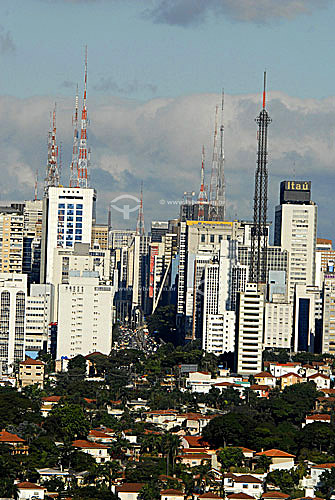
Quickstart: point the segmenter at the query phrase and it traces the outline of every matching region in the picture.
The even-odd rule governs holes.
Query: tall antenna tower
[[[84,88],[83,101],[81,121],[81,131],[79,149],[78,163],[77,176],[77,187],[88,188],[88,178],[89,156],[89,152],[87,146],[87,105],[86,101],[87,93],[87,45],[85,48],[85,67]]]
[[[58,187],[60,182],[60,177],[58,167],[58,148],[56,142],[56,103],[52,115],[52,124],[48,136],[48,160],[46,169],[46,173],[44,191],[44,196],[46,196],[48,192],[49,187]]]
[[[78,183],[78,123],[79,105],[78,84],[77,86],[75,100],[75,106],[74,113],[72,119],[72,123],[74,131],[73,136],[73,142],[72,159],[70,167],[70,178],[69,187],[77,187]]]
[[[204,220],[205,216],[205,212],[204,207],[208,200],[207,195],[205,188],[204,181],[204,170],[205,154],[205,150],[203,145],[202,149],[202,153],[201,172],[201,182],[200,189],[198,197],[198,206],[199,204],[198,213],[198,220]]]
[[[272,121],[265,108],[266,102],[266,72],[264,72],[263,103],[263,107],[259,115],[255,120],[258,125],[258,141],[257,166],[255,176],[254,211],[253,225],[251,229],[251,260],[249,281],[255,283],[266,283],[267,277],[267,199],[268,181],[267,158],[267,132],[268,126]]]
[[[38,170],[37,168],[35,172],[35,176],[34,193],[34,200],[36,201],[38,198]]]
[[[218,162],[218,174],[217,178],[216,201],[216,220],[223,221],[225,218],[225,186],[224,163],[224,90],[222,90],[221,109],[221,115],[220,138],[220,152]]]
[[[141,182],[140,204],[137,221],[136,232],[137,235],[144,236],[145,234],[144,218],[143,205],[143,182]]]
[[[216,195],[218,180],[218,159],[217,140],[218,118],[218,106],[216,106],[215,117],[214,137],[213,142],[213,147],[212,166],[210,183],[209,204],[210,219],[215,221],[216,203]]]

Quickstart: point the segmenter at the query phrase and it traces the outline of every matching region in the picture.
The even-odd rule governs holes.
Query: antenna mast
[[[144,220],[143,203],[143,182],[141,182],[140,204],[137,222],[136,230],[136,234],[142,236],[146,235],[145,234]]]
[[[59,187],[60,179],[57,160],[58,158],[58,148],[56,142],[56,104],[55,104],[52,116],[52,124],[48,136],[48,160],[47,164],[45,181],[44,192],[44,196],[46,196],[48,192],[49,187]]]
[[[81,122],[81,130],[79,150],[78,166],[77,187],[88,188],[88,175],[89,159],[89,155],[87,147],[87,106],[86,102],[87,92],[87,45],[85,48],[85,68],[84,87],[83,102]]]
[[[77,86],[75,100],[75,105],[74,114],[72,118],[72,123],[74,131],[73,136],[73,142],[72,159],[70,167],[70,178],[69,187],[77,187],[78,181],[78,120],[79,104],[78,87],[78,83]]]
[[[36,201],[38,198],[38,169],[36,169],[35,174],[35,178],[34,195],[34,200]]]
[[[202,151],[201,173],[201,182],[199,194],[198,199],[198,206],[199,204],[198,213],[198,220],[204,220],[205,216],[204,208],[204,204],[208,201],[204,183],[204,173],[205,151],[204,146],[203,144]]]
[[[221,115],[220,138],[220,151],[218,163],[217,190],[216,188],[216,220],[223,221],[225,218],[225,186],[224,163],[224,90],[222,90],[221,109]]]
[[[218,106],[216,106],[215,117],[215,123],[214,134],[213,147],[212,166],[210,184],[209,208],[210,212],[210,219],[215,221],[216,203],[216,193],[218,181],[218,162],[217,139],[218,117]]]
[[[267,162],[267,129],[272,120],[269,116],[265,108],[266,102],[266,72],[264,72],[263,103],[263,107],[259,115],[255,120],[258,125],[258,140],[257,167],[255,175],[254,212],[254,216],[253,225],[251,229],[251,260],[249,281],[255,283],[266,283],[267,279],[267,204],[268,177]]]

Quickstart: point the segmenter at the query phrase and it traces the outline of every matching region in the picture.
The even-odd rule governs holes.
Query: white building
[[[14,367],[14,363],[24,360],[25,356],[25,312],[27,296],[27,276],[23,274],[0,273],[0,374],[12,373]]]
[[[323,314],[322,337],[322,353],[326,353],[335,354],[335,275],[330,277],[330,275],[325,278],[323,286]]]
[[[43,215],[42,246],[41,259],[41,282],[50,283],[53,275],[53,270],[54,248],[74,248],[74,242],[91,243],[93,221],[95,221],[95,209],[96,193],[94,189],[90,188],[78,188],[50,187],[47,196],[44,200]]]
[[[27,298],[26,309],[26,320],[25,337],[26,335],[25,351],[28,356],[31,356],[33,352],[37,352],[46,348],[48,339],[48,327],[52,319],[53,298],[54,294],[53,292],[54,288],[51,284],[31,284],[30,289],[30,294]]]
[[[111,286],[100,284],[98,273],[91,271],[69,271],[69,283],[59,285],[58,298],[58,321],[57,344],[57,359],[61,358],[62,356],[73,357],[80,354],[84,356],[96,351],[106,354],[110,353],[112,341],[113,306],[114,288]]]
[[[281,183],[281,204],[275,208],[275,244],[288,251],[289,255],[288,289],[290,302],[294,300],[295,285],[314,285],[316,277],[315,272],[315,256],[316,242],[317,220],[317,206],[310,199],[310,183],[304,182],[285,181]]]
[[[255,374],[261,371],[262,367],[263,328],[264,314],[264,292],[258,288],[258,284],[248,283],[245,292],[239,292],[238,297],[236,315],[237,363],[237,373],[242,374]]]

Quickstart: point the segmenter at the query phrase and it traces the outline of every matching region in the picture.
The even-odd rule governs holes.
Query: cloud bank
[[[141,180],[144,184],[144,210],[147,230],[151,220],[166,220],[177,216],[184,191],[199,191],[201,150],[204,143],[206,152],[206,184],[210,180],[213,128],[215,106],[220,100],[220,95],[202,94],[175,98],[157,98],[143,102],[106,96],[103,100],[88,101],[90,121],[88,140],[92,150],[91,161],[91,185],[98,190],[98,217],[102,223],[107,220],[107,209],[109,201],[122,194],[139,195]],[[335,238],[332,215],[335,210],[333,187],[335,179],[334,164],[335,98],[320,100],[305,100],[291,97],[281,93],[270,93],[267,108],[273,121],[269,127],[269,219],[274,220],[273,209],[278,200],[279,182],[286,179],[312,180],[313,200],[319,204],[319,236]],[[39,168],[39,178],[44,179],[47,153],[47,135],[49,120],[55,97],[36,97],[28,99],[0,97],[0,114],[7,119],[0,121],[0,145],[2,156],[0,166],[0,200],[16,199],[29,199],[33,197],[35,169]],[[227,212],[228,218],[252,218],[253,183],[256,163],[257,125],[254,120],[261,108],[260,95],[229,96],[225,95],[225,157]],[[67,182],[71,153],[72,129],[71,120],[73,103],[71,99],[57,99],[57,140],[62,142],[63,172],[63,185]],[[111,211],[115,227],[136,227],[136,214],[132,213],[126,222],[118,211]]]

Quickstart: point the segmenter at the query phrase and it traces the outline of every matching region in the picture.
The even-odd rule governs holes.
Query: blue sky
[[[1,173],[0,200],[32,197],[36,167],[43,180],[47,155],[46,144],[50,111],[57,100],[57,138],[63,145],[63,177],[66,184],[71,158],[72,125],[71,120],[76,82],[82,91],[84,46],[88,44],[88,106],[90,121],[88,140],[92,149],[91,184],[98,189],[98,214],[101,221],[106,220],[106,209],[111,199],[123,193],[138,195],[142,179],[144,183],[144,206],[147,230],[151,219],[165,219],[177,216],[176,205],[160,204],[159,200],[180,200],[184,191],[199,191],[201,148],[205,144],[207,183],[209,178],[215,104],[219,103],[221,88],[225,88],[225,141],[227,200],[227,212],[230,217],[250,218],[252,214],[253,182],[256,157],[256,126],[254,119],[260,110],[263,70],[268,72],[268,110],[273,120],[269,133],[269,218],[273,220],[273,208],[277,201],[280,180],[293,177],[312,180],[313,197],[319,204],[319,236],[335,238],[332,214],[335,210],[335,200],[333,196],[335,152],[335,67],[332,60],[334,41],[335,2],[331,0],[0,0],[0,55],[2,66],[0,82],[0,129]],[[114,225],[136,227],[136,216],[125,222],[115,212]]]
[[[3,71],[0,85],[1,93],[23,97],[35,95],[73,95],[71,85],[82,78],[83,48],[87,43],[89,51],[89,70],[90,96],[99,95],[112,91],[116,95],[126,95],[140,99],[147,99],[153,96],[177,96],[198,93],[218,92],[223,85],[228,93],[253,93],[259,91],[264,67],[269,72],[269,88],[300,98],[333,96],[334,68],[330,57],[334,41],[335,2],[302,0],[308,10],[300,15],[292,6],[291,17],[270,16],[275,3],[296,4],[296,0],[258,0],[259,4],[267,4],[256,18],[251,20],[236,20],[228,8],[218,11],[202,7],[201,17],[193,24],[173,25],[157,21],[151,11],[161,3],[147,0],[2,0],[0,5],[2,36],[9,32],[14,50],[2,50]],[[224,0],[213,2],[209,0],[169,0],[169,5],[188,3],[196,9],[198,5],[232,3]],[[247,5],[255,0],[236,0],[237,12],[242,17]]]

